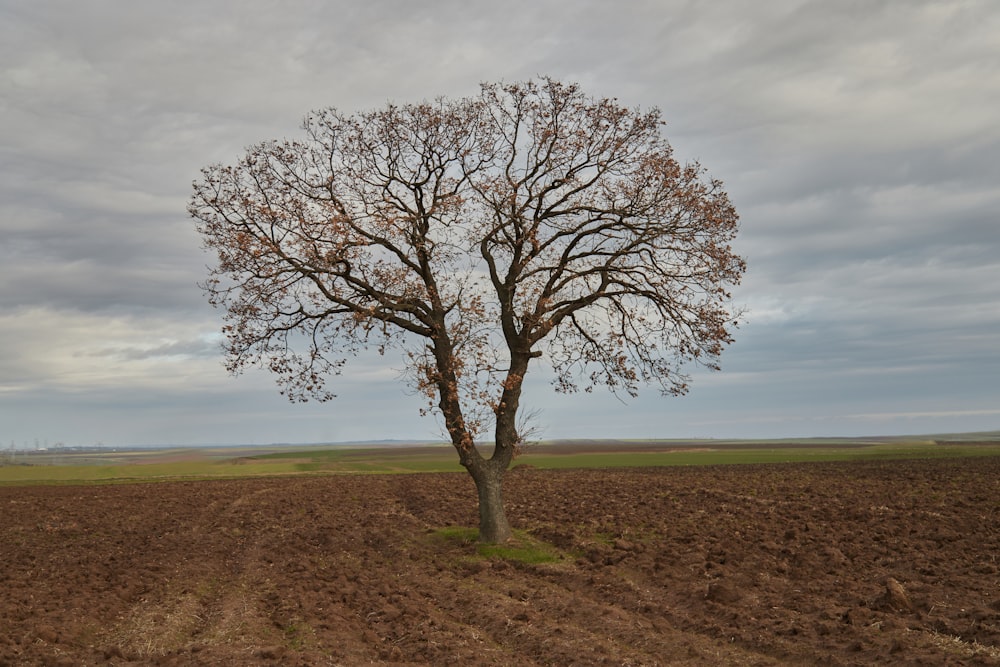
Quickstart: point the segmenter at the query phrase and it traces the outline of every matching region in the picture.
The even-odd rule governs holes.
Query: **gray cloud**
[[[718,375],[696,372],[691,396],[665,401],[652,392],[625,406],[608,396],[554,397],[542,376],[533,378],[530,394],[547,437],[592,435],[639,437],[879,433],[996,428],[1000,369],[1000,219],[1000,129],[993,118],[1000,105],[1000,17],[989,0],[941,1],[706,3],[631,0],[627,3],[546,1],[410,3],[247,2],[236,11],[213,3],[0,2],[0,267],[0,440],[122,443],[427,437],[438,425],[415,417],[421,399],[406,394],[383,359],[363,357],[331,384],[341,397],[327,405],[289,406],[263,372],[229,379],[215,351],[220,321],[196,287],[209,261],[184,211],[191,183],[205,164],[231,161],[257,140],[295,136],[307,110],[332,105],[350,111],[398,102],[473,94],[479,82],[547,74],[580,82],[589,92],[664,110],[666,133],[682,160],[697,159],[726,185],[744,220],[738,246],[751,265],[736,298],[751,309]]]

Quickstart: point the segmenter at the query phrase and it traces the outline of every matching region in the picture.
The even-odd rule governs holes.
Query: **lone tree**
[[[429,401],[423,412],[437,412],[478,491],[481,541],[500,542],[511,536],[500,492],[503,477],[523,440],[518,414],[524,379],[533,359],[551,371],[557,392],[591,391],[596,385],[635,397],[641,384],[658,384],[664,394],[683,395],[689,379],[681,367],[690,361],[713,369],[737,322],[728,289],[740,281],[746,263],[731,249],[739,218],[720,182],[706,177],[699,164],[679,165],[661,131],[660,112],[622,108],[614,99],[590,99],[577,86],[548,80],[482,85],[478,96],[408,105],[348,115],[331,108],[311,113],[304,121],[305,140],[260,142],[232,166],[214,165],[203,170],[189,206],[207,247],[217,252],[218,262],[205,286],[212,305],[225,308],[227,368],[235,374],[250,364],[270,368],[290,400],[331,399],[323,381],[362,348],[402,348],[406,376]],[[495,444],[488,459],[474,444],[491,427]]]

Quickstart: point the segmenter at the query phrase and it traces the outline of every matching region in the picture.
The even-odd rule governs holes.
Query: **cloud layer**
[[[724,182],[744,220],[738,246],[751,267],[736,299],[750,311],[718,374],[697,373],[690,396],[664,400],[653,392],[625,405],[608,396],[556,397],[541,376],[533,379],[528,394],[545,437],[637,437],[839,435],[994,429],[1000,427],[1000,174],[1000,43],[1000,16],[991,1],[769,2],[487,2],[242,3],[237,12],[214,3],[0,2],[0,226],[0,447],[46,441],[119,444],[297,441],[435,437],[439,425],[416,416],[422,400],[401,390],[397,373],[378,357],[361,358],[333,383],[340,397],[328,405],[289,405],[263,372],[230,379],[223,370],[217,347],[219,320],[197,287],[209,261],[184,210],[192,182],[205,164],[233,161],[246,146],[268,138],[294,137],[308,110],[332,105],[349,112],[399,102],[474,94],[480,81],[515,80],[543,74],[581,83],[589,93],[664,111],[667,134],[681,159],[696,159]]]

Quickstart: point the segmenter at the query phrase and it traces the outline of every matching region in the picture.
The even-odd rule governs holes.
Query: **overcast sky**
[[[524,402],[537,409],[541,437],[762,437],[930,433],[1000,429],[1000,39],[1000,8],[994,0],[771,0],[767,1],[595,0],[288,2],[0,0],[0,446],[254,443],[437,438],[441,425],[417,414],[424,401],[401,387],[397,358],[362,358],[331,384],[340,397],[328,404],[289,404],[263,370],[233,378],[224,371],[219,345],[220,319],[197,286],[213,258],[204,252],[185,207],[201,166],[234,161],[247,146],[269,138],[296,138],[305,112],[332,105],[346,112],[434,98],[475,95],[480,81],[521,80],[542,74],[580,83],[590,95],[616,97],[626,106],[660,107],[678,159],[696,159],[724,183],[743,219],[736,247],[750,265],[735,300],[750,311],[718,373],[696,372],[689,396],[663,399],[653,388],[626,404],[606,394],[567,397],[553,394],[545,377],[534,377]]]

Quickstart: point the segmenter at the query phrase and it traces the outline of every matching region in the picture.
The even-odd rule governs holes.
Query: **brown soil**
[[[463,474],[309,477],[125,485],[0,488],[0,665],[594,665],[698,665],[871,664],[1000,665],[1000,457],[961,460],[585,471],[515,470],[507,480],[508,511],[518,529],[561,550],[557,562],[534,564],[477,555],[476,545],[440,535],[442,526],[475,524],[472,482]]]

